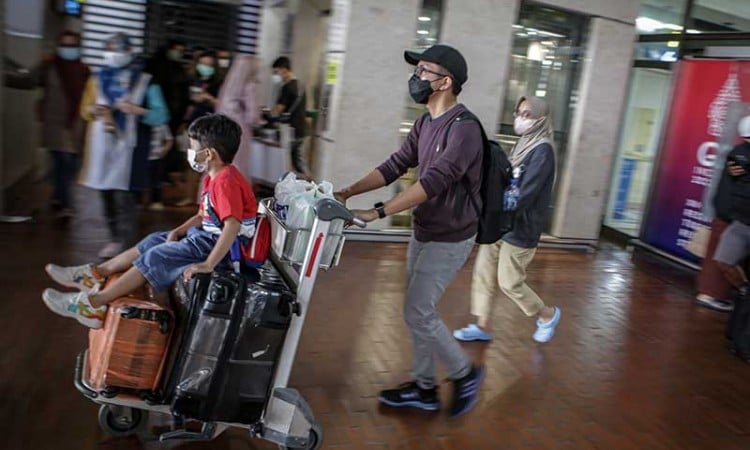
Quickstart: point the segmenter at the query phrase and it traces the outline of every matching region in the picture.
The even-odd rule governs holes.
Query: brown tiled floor
[[[404,273],[404,246],[349,242],[339,269],[320,275],[290,384],[304,393],[324,428],[326,449],[750,449],[750,367],[727,353],[723,336],[725,315],[692,306],[690,276],[645,256],[635,256],[607,245],[594,254],[541,250],[529,271],[529,281],[545,299],[562,307],[564,317],[553,342],[543,346],[532,343],[533,323],[502,297],[495,311],[496,338],[490,345],[465,345],[475,360],[483,360],[489,370],[478,407],[463,419],[451,420],[443,413],[389,410],[376,405],[376,391],[409,379],[410,343],[400,314]],[[71,379],[75,355],[86,345],[86,332],[77,323],[52,315],[39,300],[42,289],[50,284],[42,269],[49,259],[68,265],[91,260],[105,240],[102,220],[95,214],[95,196],[79,192],[79,200],[89,205],[79,218],[65,226],[39,214],[37,223],[0,226],[0,284],[4,293],[0,313],[0,449],[164,449],[147,433],[140,439],[120,440],[108,438],[97,428],[97,407],[74,390]],[[467,323],[471,262],[450,287],[440,308],[450,328]],[[173,444],[167,448],[192,449],[273,449],[268,443],[247,439],[243,430],[232,430],[213,442]],[[144,214],[144,231],[176,222],[186,210]],[[449,385],[443,386],[442,398],[449,401]]]

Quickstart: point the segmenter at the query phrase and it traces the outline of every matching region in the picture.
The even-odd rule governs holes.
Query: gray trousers
[[[414,359],[413,374],[419,386],[428,390],[436,385],[435,355],[437,355],[446,367],[449,379],[458,379],[468,374],[471,369],[471,363],[467,356],[438,315],[438,304],[446,288],[454,278],[457,272],[465,263],[473,247],[475,237],[459,242],[419,242],[412,237],[409,243],[407,261],[407,279],[404,309],[404,318],[412,337]]]

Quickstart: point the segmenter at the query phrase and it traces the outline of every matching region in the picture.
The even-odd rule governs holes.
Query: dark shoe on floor
[[[440,409],[440,403],[437,394],[437,388],[429,389],[421,389],[415,381],[405,383],[401,384],[397,389],[382,390],[377,400],[384,404],[393,407],[411,407],[429,411],[434,411]]]
[[[478,399],[479,391],[485,375],[485,370],[483,366],[473,366],[469,374],[462,378],[453,381],[454,387],[454,394],[450,410],[450,416],[456,417],[464,414],[471,410],[475,405]]]
[[[696,298],[696,303],[701,306],[717,311],[722,312],[731,312],[734,306],[732,302],[726,300],[720,299],[716,299],[707,295],[699,294]]]

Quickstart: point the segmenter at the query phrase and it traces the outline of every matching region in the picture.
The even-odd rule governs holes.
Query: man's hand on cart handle
[[[354,216],[352,220],[352,224],[362,227],[356,221],[360,221],[364,224],[371,222],[378,219],[378,212],[374,209],[370,209],[366,210],[350,210]]]

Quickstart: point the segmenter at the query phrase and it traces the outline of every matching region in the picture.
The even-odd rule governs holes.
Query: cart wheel
[[[141,424],[146,422],[147,414],[145,411],[129,407],[104,404],[100,406],[98,417],[100,427],[109,434],[116,437],[123,437],[133,435]]]
[[[307,445],[300,447],[295,447],[279,446],[280,450],[317,450],[321,447],[323,438],[323,434],[322,429],[319,425],[315,424],[310,430],[310,432]]]

